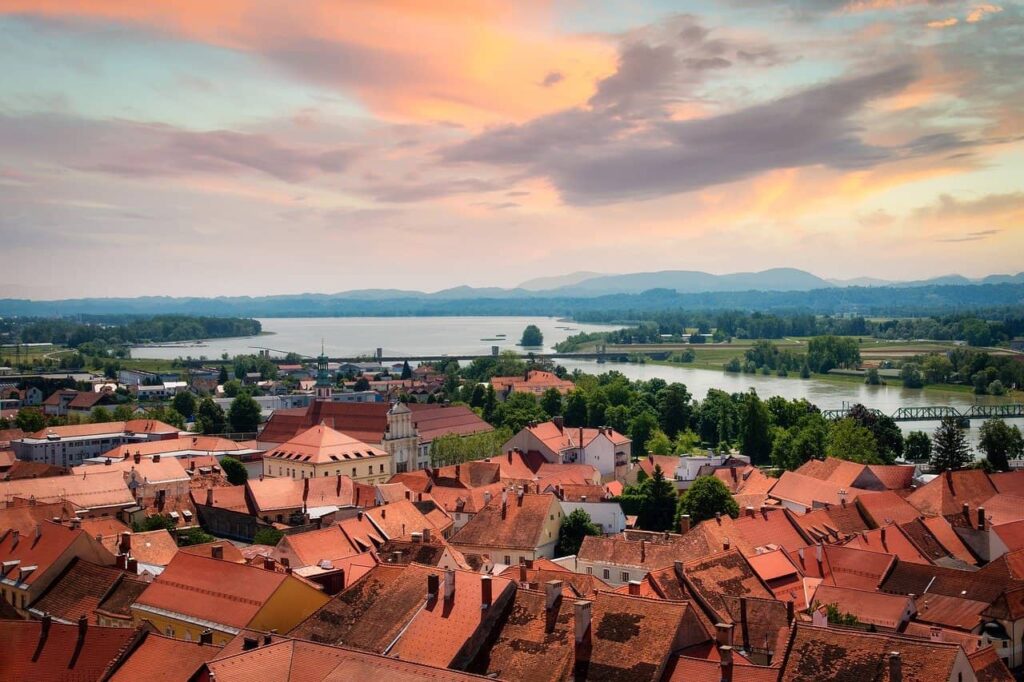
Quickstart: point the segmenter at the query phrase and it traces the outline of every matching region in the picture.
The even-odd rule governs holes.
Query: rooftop
[[[544,536],[546,525],[561,514],[555,496],[546,494],[533,494],[509,492],[507,502],[503,503],[501,495],[495,498],[450,538],[453,545],[500,548],[533,549],[558,539]]]

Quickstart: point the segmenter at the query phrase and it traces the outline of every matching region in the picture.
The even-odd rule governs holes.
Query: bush
[[[242,485],[246,483],[248,478],[248,472],[244,464],[240,461],[232,457],[225,457],[220,460],[219,464],[227,479],[232,485]]]
[[[270,546],[276,546],[283,536],[283,532],[270,526],[261,528],[257,532],[254,537],[253,542],[255,544]]]

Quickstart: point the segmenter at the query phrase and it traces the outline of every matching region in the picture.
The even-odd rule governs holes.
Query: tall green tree
[[[90,421],[93,423],[107,423],[113,421],[113,416],[109,410],[102,406],[96,406],[90,413]]]
[[[42,412],[38,409],[33,407],[22,407],[16,414],[14,422],[16,427],[27,433],[33,433],[46,427],[46,419]]]
[[[226,418],[223,409],[210,398],[206,397],[200,403],[196,415],[196,426],[197,430],[204,434],[219,434],[224,432],[226,422]]]
[[[1009,471],[1009,459],[1018,459],[1024,456],[1024,439],[1019,428],[1015,425],[1011,426],[1001,419],[991,419],[984,422],[980,430],[979,446],[986,455],[987,460],[995,471]]]
[[[647,453],[648,442],[658,427],[657,417],[649,411],[645,410],[635,416],[631,421],[629,427],[629,436],[632,442],[632,452],[635,457],[644,457]]]
[[[659,423],[661,428],[670,439],[675,438],[679,431],[686,429],[689,425],[692,411],[690,402],[691,396],[683,384],[675,382],[658,391],[656,403],[659,415]]]
[[[542,409],[535,395],[531,393],[521,392],[512,392],[505,401],[497,405],[492,423],[497,426],[504,426],[516,433],[526,426],[529,422],[544,421],[547,416]]]
[[[248,478],[248,472],[244,464],[239,459],[228,456],[221,459],[219,464],[227,480],[233,485],[241,485],[245,484]]]
[[[730,516],[734,518],[738,516],[739,510],[737,503],[727,487],[720,479],[714,476],[702,476],[697,478],[679,498],[678,512],[682,515],[689,515],[692,523],[697,523],[701,521],[715,517],[717,513]]]
[[[226,366],[222,365],[220,368],[218,375],[218,384],[223,385],[229,381],[229,375]]]
[[[744,398],[744,402],[741,420],[741,431],[740,452],[751,458],[751,463],[756,465],[767,464],[770,460],[772,444],[770,430],[770,420],[768,411],[764,404],[752,389]]]
[[[258,428],[261,417],[261,409],[258,403],[246,392],[241,392],[232,402],[226,417],[233,431],[241,433],[255,432]]]
[[[931,439],[926,432],[919,431],[911,431],[905,439],[905,445],[904,452],[907,460],[913,462],[925,462],[929,460],[931,455]]]
[[[188,420],[194,416],[197,405],[197,400],[195,396],[191,391],[184,390],[177,393],[172,400],[172,406]]]
[[[654,469],[652,477],[641,484],[641,493],[643,498],[638,515],[638,524],[643,530],[658,531],[672,530],[675,529],[678,498],[674,482],[666,479],[665,474],[657,464]]]
[[[588,417],[587,404],[587,397],[582,389],[577,388],[569,392],[565,400],[564,412],[563,416],[565,425],[575,427],[586,426]]]
[[[552,417],[557,416],[562,416],[562,396],[558,389],[552,387],[548,389],[542,394],[540,402],[542,408],[548,416]]]
[[[827,438],[825,454],[828,456],[864,464],[881,464],[882,460],[878,457],[876,440],[870,430],[860,425],[852,418],[845,418],[831,424]]]
[[[593,523],[589,514],[581,508],[577,508],[562,520],[555,552],[556,557],[577,555],[585,536],[602,536],[601,528]]]
[[[404,361],[402,370],[401,375],[401,380],[407,380],[412,378],[412,370],[410,366],[408,361]]]
[[[931,466],[937,472],[960,469],[965,467],[970,463],[971,457],[966,437],[954,418],[944,418],[935,432],[932,441],[932,451]]]

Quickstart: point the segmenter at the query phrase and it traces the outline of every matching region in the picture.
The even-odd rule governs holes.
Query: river
[[[599,331],[618,327],[570,322],[548,317],[466,317],[260,318],[265,335],[209,340],[198,344],[175,346],[149,346],[132,348],[133,357],[171,359],[184,356],[216,358],[225,353],[231,355],[253,353],[262,348],[271,348],[275,355],[290,352],[311,356],[319,354],[322,338],[325,350],[331,357],[371,356],[379,346],[387,356],[402,356],[489,353],[493,344],[504,350],[523,350],[516,345],[527,324],[536,324],[544,334],[545,350],[551,351],[554,344],[579,331]],[[593,361],[563,360],[559,362],[570,370],[576,369],[595,374],[612,370],[620,371],[632,380],[656,378],[684,383],[695,398],[703,398],[711,387],[733,393],[755,389],[761,397],[779,395],[789,399],[805,398],[823,409],[834,409],[858,403],[890,413],[903,406],[948,405],[963,409],[976,402],[993,403],[1010,401],[1009,399],[963,393],[865,385],[860,383],[726,373],[721,371],[655,364],[599,363]],[[933,432],[938,424],[934,422],[901,422],[900,427],[905,433],[914,430]],[[974,421],[968,435],[972,443],[976,445],[980,421]],[[1023,427],[1024,420],[1008,420]]]

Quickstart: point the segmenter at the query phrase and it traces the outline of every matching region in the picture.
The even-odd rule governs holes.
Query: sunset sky
[[[527,279],[584,270],[614,273],[682,268],[720,273],[790,266],[826,277],[921,278],[955,272],[971,276],[1024,270],[1024,13],[1021,3],[856,1],[585,2],[365,0],[323,2],[0,0],[0,297],[276,294],[379,287],[433,290],[458,285],[513,286]]]

